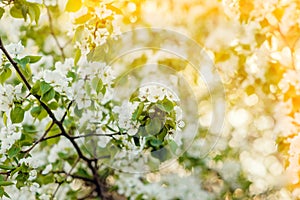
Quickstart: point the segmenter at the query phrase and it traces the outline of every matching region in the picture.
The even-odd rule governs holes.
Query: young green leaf
[[[8,181],[0,181],[0,186],[7,186],[12,185],[15,183]]]
[[[29,58],[29,63],[35,63],[39,61],[42,57],[43,56],[27,56],[25,57]]]
[[[92,86],[97,93],[98,94],[101,90],[103,86],[103,83],[101,79],[96,77],[92,80]]]
[[[10,15],[15,18],[23,18],[22,11],[19,9],[14,5],[10,10]]]
[[[21,123],[23,121],[25,112],[20,106],[18,106],[14,107],[11,111],[10,116],[12,123]]]
[[[12,170],[16,168],[12,166],[8,166],[6,165],[0,164],[0,169],[7,170]]]
[[[154,117],[156,118],[150,119],[150,123],[145,126],[146,131],[148,134],[155,135],[159,134],[163,126],[163,125],[162,121],[158,118]]]
[[[55,97],[55,91],[52,87],[51,89],[44,94],[43,94],[41,99],[42,101],[47,103],[48,102],[51,100]]]
[[[11,69],[9,68],[4,68],[0,74],[0,83],[3,84],[9,77],[10,79],[10,77],[12,73]]]
[[[40,92],[41,83],[39,80],[37,81],[36,82],[32,87],[30,91],[31,93],[31,94],[35,95],[36,94],[41,95]]]
[[[5,12],[5,9],[1,7],[0,8],[0,20]]]
[[[50,84],[49,84],[43,81],[43,83],[42,81],[40,85],[41,95],[47,94],[46,93],[53,88],[52,87]]]

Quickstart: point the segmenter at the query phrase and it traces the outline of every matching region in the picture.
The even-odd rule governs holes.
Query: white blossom
[[[16,57],[21,54],[22,54],[24,50],[24,46],[22,45],[21,41],[17,43],[12,43],[8,45],[5,47],[8,52],[11,56]]]

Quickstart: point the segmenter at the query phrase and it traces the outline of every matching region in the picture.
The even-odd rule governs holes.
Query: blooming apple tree
[[[236,1],[232,0],[173,0],[169,1],[149,0],[117,1],[99,0],[0,0],[0,199],[138,199],[283,199],[295,199],[299,197],[299,101],[299,35],[300,29],[299,14],[300,6],[297,0]]]
[[[104,48],[109,48],[108,40],[117,40],[120,33],[120,27],[118,21],[122,13],[118,7],[123,5],[94,1],[70,1],[59,4],[55,1],[1,1],[1,17],[4,23],[11,23],[15,30],[21,31],[12,36],[5,29],[1,29],[0,49],[1,83],[1,138],[0,142],[1,152],[0,157],[1,161],[0,198],[20,199],[24,198],[33,199],[86,199],[99,198],[103,199],[122,198],[122,194],[117,194],[107,178],[114,175],[114,170],[110,168],[110,162],[115,167],[119,167],[126,162],[137,162],[146,154],[153,158],[153,165],[158,165],[172,155],[173,151],[180,145],[180,140],[174,137],[184,127],[179,100],[174,93],[159,85],[147,85],[135,91],[130,98],[121,102],[114,98],[114,86],[116,78],[112,69],[104,59],[106,53]],[[170,148],[163,147],[170,144]],[[161,152],[156,151],[164,148]],[[20,41],[14,43],[15,39]]]

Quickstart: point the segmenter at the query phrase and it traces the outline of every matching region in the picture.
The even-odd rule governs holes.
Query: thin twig
[[[81,158],[77,158],[77,159],[71,168],[68,173],[66,173],[65,181],[66,179],[67,181],[67,179],[70,175],[75,167],[78,163],[80,159]],[[52,195],[53,200],[54,198],[62,184],[64,183],[64,181],[60,183],[59,184],[56,189]]]
[[[81,176],[74,174],[69,174],[69,176],[75,179],[77,179],[92,183],[94,182],[94,180],[86,177]],[[52,173],[57,174],[63,174],[67,175],[68,173],[64,171],[52,171]]]
[[[121,133],[119,132],[115,133],[109,134],[98,134],[94,133],[82,135],[76,136],[71,137],[74,139],[76,139],[83,138],[95,136],[106,136],[111,137],[117,135],[121,135]]]
[[[43,141],[45,137],[49,132],[53,126],[54,124],[53,120],[51,124],[49,127],[41,137],[41,138],[36,141],[29,149],[25,150],[25,153],[24,158],[28,157],[27,156],[34,147],[42,141]]]
[[[63,46],[59,43],[58,39],[54,32],[52,19],[50,11],[48,7],[46,5],[47,13],[49,21],[50,32],[54,39],[56,44],[60,50],[61,51],[61,55],[63,59],[64,61],[66,57],[65,56],[64,50]]]
[[[69,111],[71,106],[73,102],[74,101],[71,101],[68,106],[60,122],[63,123],[67,115],[68,111]]]
[[[64,135],[61,133],[60,133],[52,136],[51,136],[43,138],[42,141],[44,141],[55,138],[62,136]]]

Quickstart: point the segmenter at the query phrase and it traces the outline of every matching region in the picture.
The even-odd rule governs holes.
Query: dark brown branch
[[[41,141],[45,141],[51,139],[59,137],[63,135],[61,132],[60,134],[58,134],[51,136],[43,138]]]

